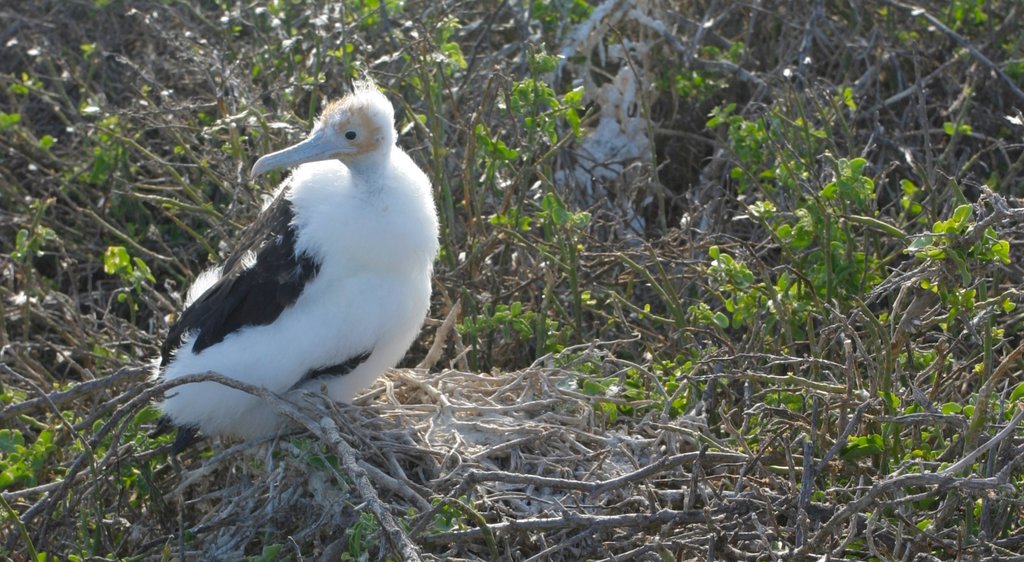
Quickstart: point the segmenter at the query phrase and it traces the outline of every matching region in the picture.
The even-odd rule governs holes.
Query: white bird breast
[[[190,350],[195,336],[188,337],[162,375],[166,379],[209,370],[280,393],[288,391],[311,369],[337,364],[372,349],[371,356],[351,372],[326,382],[330,398],[346,402],[401,359],[417,335],[430,305],[432,264],[438,249],[438,225],[428,179],[402,150],[394,148],[389,164],[368,182],[336,160],[305,164],[296,169],[285,187],[293,206],[297,250],[316,257],[321,264],[319,273],[306,286],[297,301],[269,325],[245,327],[196,355]],[[196,425],[206,435],[230,434],[249,438],[273,432],[282,424],[275,411],[253,396],[211,382],[178,386],[160,407],[175,423]],[[304,383],[303,388],[318,391],[323,381],[315,380]],[[211,281],[205,273],[196,283]]]
[[[438,249],[438,226],[428,179],[404,153],[396,149],[394,155],[395,165],[385,167],[390,173],[365,177],[354,176],[348,168],[335,160],[299,166],[290,181],[299,250],[359,272],[374,270],[415,274],[429,273]]]

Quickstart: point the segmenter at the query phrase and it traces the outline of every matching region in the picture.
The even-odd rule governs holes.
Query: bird
[[[160,382],[211,371],[282,394],[301,389],[325,392],[334,401],[347,402],[402,359],[420,331],[430,306],[432,267],[439,248],[439,226],[430,179],[397,143],[393,105],[371,80],[356,81],[351,93],[326,105],[307,137],[297,144],[257,159],[249,174],[254,179],[275,169],[294,168],[246,230],[225,262],[198,275],[186,294],[184,309],[168,332],[154,377]],[[178,385],[167,391],[158,407],[162,415],[153,435],[178,430],[172,449],[177,454],[204,435],[250,439],[275,433],[288,424],[272,407],[253,395],[210,381]]]

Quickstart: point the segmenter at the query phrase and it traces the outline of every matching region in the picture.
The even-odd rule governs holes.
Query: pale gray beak
[[[351,154],[357,150],[346,144],[339,145],[332,142],[322,129],[317,129],[306,139],[292,146],[270,154],[265,155],[258,159],[251,170],[251,177],[255,178],[264,173],[277,169],[297,166],[304,163],[321,161],[339,157],[345,154]]]

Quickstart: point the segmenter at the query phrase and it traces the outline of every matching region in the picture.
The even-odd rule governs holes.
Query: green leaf
[[[591,379],[583,379],[581,383],[581,389],[585,395],[594,396],[603,395],[606,390],[605,386],[598,382]]]
[[[451,66],[457,69],[463,70],[467,68],[467,63],[462,52],[461,48],[458,43],[452,42],[446,42],[440,45],[440,49]]]
[[[104,253],[104,272],[109,275],[118,274],[124,272],[132,272],[131,259],[125,247],[121,246],[109,246]]]
[[[1015,387],[1010,396],[1010,402],[1020,401],[1024,396],[1024,382],[1021,382]]]
[[[559,58],[557,55],[548,54],[543,52],[538,52],[531,57],[531,60],[534,71],[538,73],[547,73],[552,72],[556,69]]]
[[[604,413],[607,418],[609,422],[613,423],[617,421],[618,415],[618,407],[613,403],[603,401],[598,404],[600,409]]]
[[[552,193],[548,193],[542,198],[541,205],[553,224],[557,226],[561,226],[566,224],[572,219],[571,215],[558,198]]]
[[[150,406],[145,407],[136,414],[134,418],[134,424],[139,425],[160,419],[161,413],[156,407]]]
[[[972,132],[972,127],[966,123],[962,123],[958,126],[951,122],[943,122],[943,129],[947,136],[953,137],[955,134],[970,135]]]
[[[581,107],[584,91],[584,86],[579,86],[563,95],[563,103],[570,106]]]
[[[23,447],[25,442],[21,433],[17,430],[4,429],[0,431],[0,452],[7,454],[11,454],[19,447]]]
[[[29,231],[23,228],[18,230],[15,240],[15,249],[11,254],[12,258],[18,261],[22,261],[29,257],[31,253],[29,246]]]
[[[867,164],[867,159],[860,157],[853,159],[849,161],[849,170],[851,175],[859,176],[863,176],[863,171]]]
[[[936,237],[930,234],[925,234],[920,236],[915,237],[907,247],[907,251],[916,253],[932,246]]]
[[[1010,245],[1008,241],[1004,239],[1001,239],[993,243],[991,248],[994,255],[1005,264],[1010,264],[1010,259],[1009,253],[1010,251]]]
[[[723,107],[719,107],[712,110],[710,119],[706,123],[706,127],[710,129],[722,124],[727,123],[729,118],[735,111],[736,107],[736,103],[730,103]]]
[[[748,210],[751,215],[756,218],[769,218],[773,216],[776,210],[775,205],[770,201],[757,201],[749,206]]]
[[[487,128],[482,122],[475,127],[474,131],[478,146],[482,148],[485,155],[495,160],[502,161],[510,161],[518,158],[518,151],[509,148],[501,139],[491,137]]]
[[[858,106],[854,100],[853,95],[852,88],[846,87],[840,92],[840,98],[843,104],[852,111],[856,111]]]
[[[574,135],[578,137],[581,133],[580,128],[580,124],[581,120],[576,110],[570,107],[565,113],[565,118],[567,122],[573,130]]]
[[[713,319],[716,325],[723,329],[728,329],[729,325],[729,317],[720,311],[719,311],[714,314]]]
[[[21,121],[21,116],[17,113],[12,113],[10,114],[0,111],[0,131],[3,131],[17,124]]]
[[[144,278],[151,282],[155,282],[156,280],[147,264],[141,258],[137,257],[133,257],[132,261],[135,265],[136,270],[141,273]]]
[[[959,206],[955,209],[951,220],[958,226],[964,225],[973,215],[973,206],[969,204],[964,204]]]
[[[884,449],[884,443],[880,434],[870,434],[866,436],[858,436],[850,438],[846,447],[840,455],[847,460],[853,460],[881,453]]]

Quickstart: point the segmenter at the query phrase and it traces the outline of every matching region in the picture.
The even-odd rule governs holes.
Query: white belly
[[[360,354],[371,352],[370,357],[351,372],[327,382],[328,395],[334,400],[347,402],[400,360],[418,333],[429,307],[430,291],[429,275],[400,276],[392,272],[388,275],[365,275],[339,280],[321,274],[311,282],[293,306],[287,309],[270,325],[245,327],[198,354],[191,353],[192,337],[187,340],[162,375],[164,379],[211,371],[279,393],[288,392],[309,370],[341,363]],[[254,396],[210,382],[179,386],[161,405],[162,411],[177,423],[196,426],[207,435],[230,434],[242,437],[253,437],[273,432],[283,422],[272,408]],[[309,390],[319,390],[325,380],[314,380],[302,385]]]

